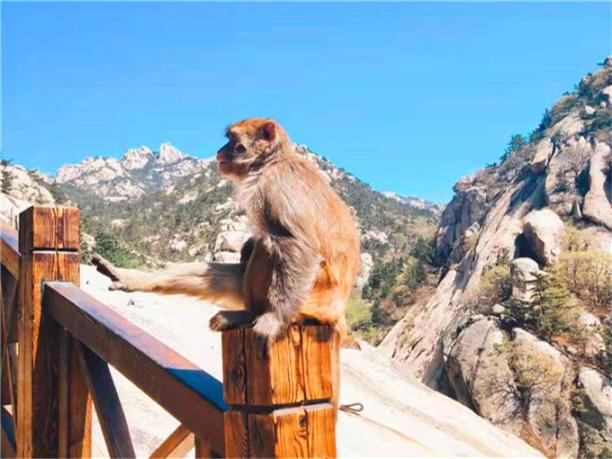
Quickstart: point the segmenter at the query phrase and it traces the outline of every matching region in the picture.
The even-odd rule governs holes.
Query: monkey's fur
[[[188,294],[214,302],[227,309],[216,314],[209,323],[212,330],[224,330],[254,322],[254,331],[262,339],[272,342],[292,323],[311,318],[323,323],[335,324],[344,339],[348,334],[345,316],[347,302],[359,268],[359,239],[354,220],[347,206],[329,185],[315,165],[297,154],[284,129],[271,119],[248,119],[230,126],[225,133],[229,141],[217,152],[218,169],[237,185],[237,201],[247,214],[254,236],[243,246],[240,264],[196,263],[179,265],[157,272],[146,272],[116,268],[100,257],[93,259],[99,270],[112,279],[111,289],[147,291]]]

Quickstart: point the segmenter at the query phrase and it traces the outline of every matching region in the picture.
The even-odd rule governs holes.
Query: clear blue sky
[[[610,3],[288,3],[3,3],[2,8],[2,155],[26,166],[53,173],[61,164],[77,162],[90,155],[120,156],[126,148],[145,144],[154,148],[168,140],[184,151],[200,157],[211,157],[222,142],[223,127],[233,121],[252,116],[271,116],[284,124],[294,141],[306,144],[377,188],[444,202],[452,196],[451,186],[458,177],[498,159],[512,133],[525,133],[536,127],[544,110],[610,53]]]

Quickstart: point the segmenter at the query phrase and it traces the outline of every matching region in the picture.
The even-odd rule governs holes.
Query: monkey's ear
[[[276,136],[276,125],[273,121],[269,121],[264,123],[262,127],[263,137],[270,142],[275,140]]]

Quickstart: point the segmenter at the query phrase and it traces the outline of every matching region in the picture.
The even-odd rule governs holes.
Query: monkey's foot
[[[209,322],[209,327],[215,331],[222,331],[250,324],[252,322],[253,318],[252,314],[248,311],[220,311],[211,318]]]
[[[118,281],[119,277],[117,269],[114,265],[99,255],[98,254],[94,254],[91,259],[92,264],[95,266],[97,271],[114,281]]]
[[[277,318],[275,314],[271,312],[266,312],[257,319],[253,328],[257,347],[264,349],[267,349],[279,336],[286,328],[282,322]]]
[[[110,278],[113,282],[109,286],[109,290],[134,291],[129,286],[120,280],[119,270],[111,263],[99,255],[97,254],[92,256],[91,261],[94,266],[96,266],[96,270],[102,274]]]

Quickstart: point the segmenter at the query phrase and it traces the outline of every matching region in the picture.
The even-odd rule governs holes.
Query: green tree
[[[95,242],[94,251],[102,256],[118,267],[131,268],[141,265],[144,261],[141,257],[136,255],[132,252],[123,248],[115,236],[107,232],[101,231],[95,236]]]
[[[14,173],[9,168],[12,164],[12,160],[8,159],[2,159],[0,162],[0,189],[3,193],[7,193],[11,191],[13,187],[13,181],[16,177]]]
[[[537,129],[537,131],[541,132],[545,130],[552,125],[552,116],[549,110],[545,109],[542,119]]]
[[[571,324],[572,323],[571,314],[575,312],[577,308],[576,301],[567,287],[564,282],[560,281],[558,277],[547,273],[537,275],[535,300],[532,305],[532,315],[528,321],[535,329],[536,333],[545,340],[549,340],[554,336],[563,333],[572,331]]]
[[[528,143],[528,141],[523,135],[519,134],[512,135],[504,154],[500,157],[500,161],[503,162]]]
[[[49,191],[57,204],[61,204],[66,203],[67,199],[66,195],[57,183],[53,182],[49,187]]]

